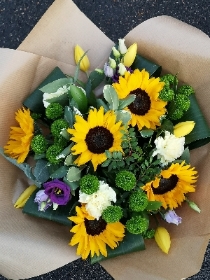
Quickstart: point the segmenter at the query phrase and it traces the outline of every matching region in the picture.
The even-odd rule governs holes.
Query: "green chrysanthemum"
[[[119,206],[115,206],[111,205],[113,206],[109,206],[103,211],[102,216],[102,218],[108,223],[113,223],[117,222],[122,218],[123,214],[122,208]]]
[[[64,111],[62,106],[58,103],[51,103],[46,109],[45,113],[47,118],[50,119],[55,120],[59,118],[63,115]]]
[[[137,216],[133,217],[129,220],[126,223],[126,227],[129,232],[133,234],[140,234],[144,232],[148,229],[149,223],[148,219],[145,218],[140,216]]]
[[[47,142],[44,136],[40,134],[35,136],[34,136],[31,143],[31,149],[37,154],[41,154],[45,153],[45,152],[47,148]]]
[[[97,191],[98,191],[99,187],[99,181],[97,177],[93,175],[88,174],[88,175],[83,176],[80,180],[79,185],[80,183],[80,188],[81,192],[85,193],[86,194],[90,195]]]
[[[148,200],[147,196],[143,191],[139,190],[135,191],[130,195],[129,200],[129,208],[133,211],[138,212],[142,211],[146,208],[148,204]]]
[[[116,176],[115,182],[117,187],[121,188],[126,191],[130,191],[131,190],[135,187],[136,183],[136,179],[135,175],[132,172],[124,170],[122,171],[120,171]]]

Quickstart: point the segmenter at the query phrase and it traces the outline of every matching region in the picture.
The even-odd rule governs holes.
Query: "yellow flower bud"
[[[80,69],[85,72],[87,72],[89,70],[90,64],[89,60],[87,55],[85,55],[82,59],[80,63]],[[77,65],[79,61],[84,54],[85,53],[82,48],[78,45],[76,45],[75,48],[75,61]]]
[[[135,43],[131,45],[128,49],[123,59],[123,63],[126,67],[130,67],[133,63],[137,53],[137,43]]]
[[[155,232],[155,233],[154,237],[156,242],[159,247],[164,253],[168,254],[170,247],[171,242],[169,233],[168,232],[164,227],[158,227]]]
[[[175,125],[174,128],[174,135],[177,137],[182,137],[190,133],[193,129],[195,125],[195,122],[193,121],[184,121],[186,122],[181,122]]]
[[[35,190],[37,187],[34,185],[29,186],[22,194],[21,194],[17,200],[14,205],[15,208],[20,208],[24,207],[25,204],[31,195]]]

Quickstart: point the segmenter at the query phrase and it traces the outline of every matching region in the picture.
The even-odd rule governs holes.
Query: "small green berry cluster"
[[[81,178],[79,183],[81,192],[82,192],[89,195],[93,194],[93,193],[98,191],[100,182],[99,181],[97,177],[93,175],[89,174],[86,175]]]
[[[188,85],[186,85],[182,86],[177,89],[178,84],[178,80],[176,76],[169,74],[168,74],[161,77],[160,80],[164,82],[165,84],[164,88],[160,91],[159,98],[164,101],[169,102],[168,107],[168,112],[169,118],[173,120],[177,120],[181,118],[186,111],[190,108],[190,101],[189,96],[194,93],[194,91],[192,87]]]
[[[104,210],[102,214],[102,218],[108,223],[113,223],[117,222],[121,219],[123,215],[123,211],[121,207],[120,206],[116,206],[110,205],[112,206],[109,206]]]
[[[137,212],[141,212],[141,211],[145,210],[148,204],[148,199],[146,194],[141,190],[137,190],[133,192],[132,193],[129,198],[129,208],[133,211]]]
[[[133,234],[141,234],[145,232],[148,228],[149,224],[149,220],[143,217],[139,216],[135,216],[133,217],[126,222],[126,227],[129,232]]]
[[[135,187],[136,183],[136,179],[135,175],[132,172],[124,170],[117,173],[115,180],[116,186],[123,189],[123,190],[128,191],[132,190]]]

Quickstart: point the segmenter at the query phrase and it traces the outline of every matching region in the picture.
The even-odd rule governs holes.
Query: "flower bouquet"
[[[123,254],[133,252],[125,257],[129,264],[137,252],[145,249],[145,239],[147,250],[138,253],[138,258],[145,258],[145,251],[152,255],[150,247],[159,253],[155,242],[167,256],[160,251],[164,259],[174,257],[175,247],[179,246],[174,237],[175,233],[182,240],[182,224],[188,224],[188,228],[192,228],[192,211],[196,216],[202,209],[202,203],[195,203],[196,193],[200,193],[201,186],[196,187],[198,178],[201,173],[199,167],[194,168],[189,159],[189,150],[200,147],[209,142],[209,129],[196,100],[196,86],[179,79],[180,73],[173,67],[169,72],[166,67],[161,75],[161,56],[157,59],[153,53],[153,60],[138,49],[133,37],[125,41],[121,39],[115,46],[106,50],[110,55],[103,57],[101,68],[89,69],[89,52],[85,53],[78,45],[75,49],[75,59],[77,66],[73,71],[62,72],[59,68],[55,68],[44,81],[40,76],[38,88],[22,100],[23,106],[16,109],[16,124],[11,127],[10,138],[2,151],[3,156],[22,170],[28,179],[28,186],[22,194],[16,195],[15,208],[23,208],[24,213],[58,222],[67,226],[72,234],[69,245],[76,246],[78,255],[85,259],[90,257],[92,263],[113,257],[120,256],[114,262],[121,261]],[[80,70],[86,73],[87,77],[79,74]],[[49,222],[42,220],[42,227]],[[181,221],[187,215],[189,221]],[[189,195],[197,190],[192,199]],[[109,261],[105,261],[108,265],[112,269]],[[95,91],[99,96],[95,98]],[[192,241],[193,237],[189,232]]]

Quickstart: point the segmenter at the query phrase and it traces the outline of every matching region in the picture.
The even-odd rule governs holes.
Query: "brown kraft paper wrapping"
[[[4,146],[8,138],[10,125],[14,125],[14,113],[20,106],[25,97],[39,85],[55,66],[59,66],[64,73],[73,74],[74,70],[74,61],[73,48],[77,43],[85,50],[89,50],[88,55],[91,62],[91,69],[102,66],[107,59],[114,43],[109,39],[69,0],[56,0],[16,51],[7,49],[0,49],[0,68],[2,68],[0,80],[0,90],[1,98],[0,109],[1,113],[0,130],[0,146]],[[208,169],[210,161],[209,144],[191,152],[191,163],[199,172],[199,178],[196,192],[189,197],[198,204],[202,211],[198,214],[185,205],[179,208],[177,212],[182,217],[183,221],[179,226],[166,224],[171,236],[172,244],[168,255],[162,253],[153,240],[146,242],[147,250],[121,256],[100,263],[116,280],[130,279],[159,280],[176,280],[193,275],[199,271],[209,239],[210,223],[208,216],[210,209],[208,198],[210,179],[210,174]],[[26,278],[42,274],[66,264],[78,258],[73,247],[67,246],[71,236],[67,227],[54,223],[22,214],[21,210],[14,209],[13,204],[17,191],[14,186],[17,179],[24,180],[21,172],[0,156],[1,187],[0,198],[0,216],[1,220],[0,237],[0,273],[9,278],[15,279]],[[164,72],[177,73],[179,80],[194,87],[199,104],[210,126],[209,102],[210,82],[210,38],[199,30],[170,17],[162,16],[145,21],[135,28],[125,37],[127,46],[134,42],[138,43],[138,53],[163,66]]]

